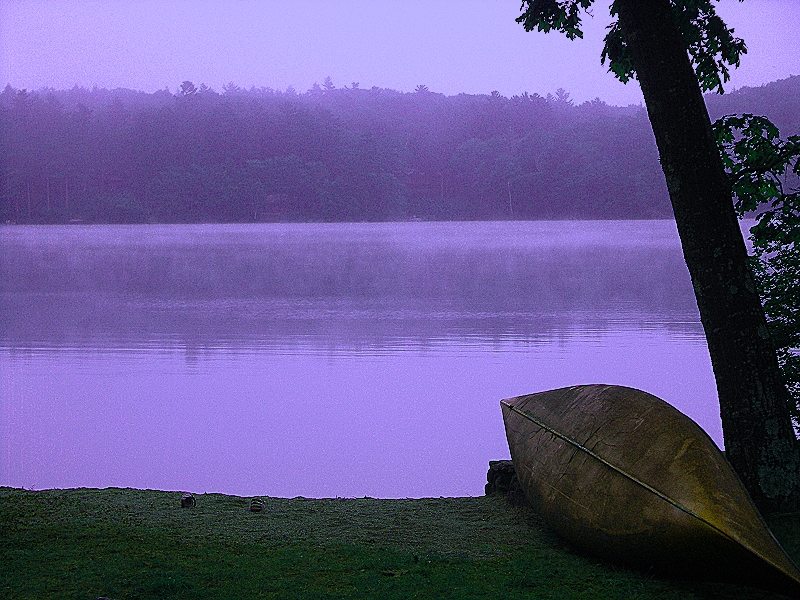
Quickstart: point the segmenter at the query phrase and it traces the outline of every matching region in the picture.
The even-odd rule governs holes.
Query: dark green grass
[[[260,514],[248,513],[245,499],[226,496],[200,496],[197,509],[179,509],[180,494],[137,490],[74,490],[35,492],[0,488],[0,597],[8,599],[77,598],[149,599],[154,598],[421,598],[685,599],[736,598],[752,600],[772,597],[762,592],[733,586],[670,581],[611,567],[574,553],[550,535],[537,529],[522,509],[509,508],[501,499],[445,499],[438,501],[329,500],[325,501],[277,500]],[[418,512],[418,520],[441,518],[448,521],[439,533],[433,526],[404,538],[396,527],[400,512],[409,506]],[[271,535],[288,524],[314,529],[314,535]],[[450,539],[468,539],[472,545],[449,552]],[[785,518],[786,527],[796,535],[797,521]],[[465,513],[459,531],[452,531],[452,523]],[[360,539],[353,531],[370,530],[369,538]],[[469,532],[471,521],[481,530]],[[302,523],[316,514],[312,525]],[[523,536],[513,537],[518,528]]]

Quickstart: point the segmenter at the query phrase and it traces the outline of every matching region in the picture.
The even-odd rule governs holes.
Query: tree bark
[[[800,448],[795,435],[788,408],[789,396],[782,378],[748,261],[746,249],[733,206],[731,188],[713,136],[710,119],[696,77],[668,0],[616,0],[620,26],[639,80],[658,147],[685,258],[690,273],[716,379],[727,457],[762,513],[800,509]]]

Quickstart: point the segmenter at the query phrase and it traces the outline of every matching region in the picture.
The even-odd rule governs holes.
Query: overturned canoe
[[[684,577],[736,582],[781,592],[800,599],[800,572],[773,537],[732,468],[711,439],[696,423],[662,400],[642,391],[620,386],[592,385],[563,388],[501,401],[508,442],[518,478],[529,502],[549,526],[576,546],[611,562]]]

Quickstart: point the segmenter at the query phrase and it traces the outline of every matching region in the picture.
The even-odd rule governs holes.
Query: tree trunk
[[[715,375],[727,457],[762,512],[797,510],[800,506],[800,446],[796,439],[788,408],[789,396],[781,375],[747,259],[746,249],[733,207],[731,187],[722,164],[703,97],[668,0],[616,0],[619,22],[642,90],[659,151],[686,263],[689,269]]]

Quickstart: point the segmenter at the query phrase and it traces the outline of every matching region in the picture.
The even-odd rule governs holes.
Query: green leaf
[[[713,130],[725,169],[731,181],[735,207],[740,217],[751,211],[757,211],[756,224],[749,230],[752,249],[751,264],[784,380],[794,401],[791,407],[795,425],[800,428],[800,301],[800,190],[786,190],[786,173],[800,171],[800,136],[793,136],[781,141],[779,129],[766,118],[749,114],[723,116],[713,124]]]
[[[743,40],[734,36],[734,30],[728,28],[724,22],[716,13],[714,3],[719,0],[671,0],[673,12],[702,90],[707,91],[715,89],[720,93],[724,93],[723,85],[730,79],[729,67],[738,67],[742,55],[748,51]],[[515,20],[527,30],[547,32],[554,30],[565,34],[570,39],[583,38],[580,13],[588,12],[594,0],[523,0],[520,9],[523,13]],[[601,64],[608,62],[610,72],[624,83],[637,77],[624,39],[624,33],[615,19],[609,27],[601,57]],[[613,1],[610,6],[610,13],[613,18],[617,15],[616,5]]]

